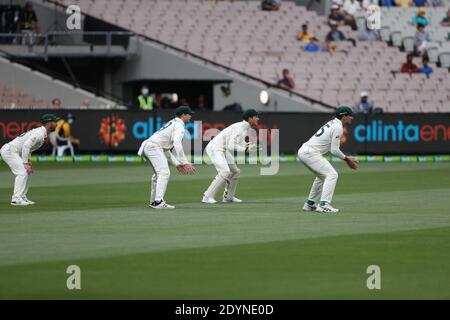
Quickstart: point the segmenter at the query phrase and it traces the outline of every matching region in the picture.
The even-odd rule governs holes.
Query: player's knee
[[[16,170],[14,173],[16,177],[26,177],[27,175],[27,173],[25,169],[21,170],[23,169],[19,170]]]
[[[219,176],[226,180],[227,179],[228,179],[231,173],[232,172],[228,169],[229,170],[221,170],[218,172]]]
[[[230,176],[234,178],[238,178],[240,175],[240,169],[238,168],[233,168],[233,170],[231,170]]]
[[[335,171],[331,171],[331,172],[327,174],[327,178],[329,179],[336,180],[338,179],[338,173]]]
[[[170,176],[170,170],[166,169],[165,169],[163,170],[162,170],[156,174],[160,177],[167,178],[171,177]]]

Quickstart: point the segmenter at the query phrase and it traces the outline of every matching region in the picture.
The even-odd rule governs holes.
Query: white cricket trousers
[[[15,177],[14,189],[12,199],[11,201],[15,201],[27,196],[27,194],[32,177],[32,173],[28,174],[25,168],[21,157],[18,153],[11,150],[9,145],[5,144],[0,151],[2,158],[5,162],[10,168]]]
[[[235,196],[235,194],[239,176],[240,176],[240,170],[237,166],[235,162],[234,157],[231,153],[227,151],[223,151],[211,144],[208,144],[205,150],[208,156],[212,163],[215,167],[218,173],[212,182],[207,190],[205,191],[204,196],[210,198],[214,198],[217,193],[221,187],[225,184],[225,190],[224,197],[231,199]]]
[[[167,158],[164,153],[164,150],[159,146],[155,144],[148,142],[144,147],[143,151],[145,158],[149,161],[153,168],[154,172],[152,176],[152,180],[150,198],[150,204],[154,201],[159,201],[163,200],[166,192],[170,176],[170,171]]]
[[[303,145],[298,151],[298,156],[308,169],[312,171],[316,176],[311,189],[308,199],[317,203],[320,201],[324,201],[328,203],[331,203],[335,189],[338,177],[338,174],[331,164],[320,153],[308,146]]]

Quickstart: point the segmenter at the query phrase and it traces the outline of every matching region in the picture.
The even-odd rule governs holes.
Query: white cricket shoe
[[[170,205],[168,204],[163,200],[159,201],[155,201],[150,204],[149,207],[155,209],[175,209],[175,206]]]
[[[26,206],[30,205],[29,203],[21,198],[16,198],[18,199],[14,199],[11,201],[11,205],[14,206]]]
[[[318,206],[312,205],[307,204],[309,203],[305,203],[303,207],[303,211],[309,212],[314,211],[316,211],[317,207]]]
[[[202,203],[210,204],[214,204],[218,202],[215,199],[204,196],[202,199]]]
[[[25,196],[23,196],[22,198],[26,203],[27,201],[29,205],[34,205],[35,203],[35,202],[30,200]]]
[[[339,209],[333,208],[330,204],[327,204],[323,205],[319,205],[316,210],[317,212],[328,213],[338,213],[339,211]]]
[[[244,202],[242,200],[235,197],[231,198],[231,199],[227,197],[224,197],[222,201],[224,203],[240,203]]]

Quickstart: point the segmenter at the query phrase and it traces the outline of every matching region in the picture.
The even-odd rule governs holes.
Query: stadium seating
[[[43,108],[49,108],[51,105],[48,100],[33,96],[31,93],[26,92],[19,88],[13,86],[9,86],[4,83],[0,80],[0,109],[25,109],[36,108],[34,109]]]
[[[339,43],[339,52],[332,54],[326,52],[308,53],[303,51],[304,44],[296,40],[296,36],[302,24],[307,23],[310,31],[318,38],[323,41],[329,29],[326,23],[326,18],[292,2],[284,1],[279,11],[274,12],[261,11],[259,1],[249,1],[151,0],[147,1],[133,0],[60,0],[66,5],[78,3],[83,12],[97,17],[170,45],[271,83],[276,83],[283,68],[290,69],[296,82],[295,91],[308,97],[320,100],[330,105],[343,104],[355,105],[361,91],[368,91],[376,106],[388,111],[399,112],[450,112],[450,77],[448,71],[431,63],[434,73],[428,78],[421,74],[408,75],[391,73],[394,69],[398,71],[405,60],[405,53],[400,52],[398,48],[388,46],[386,42],[357,42],[356,48],[349,42]],[[395,8],[383,9],[383,13],[388,17],[384,23],[392,26],[392,30],[406,30],[411,27],[406,22],[410,17],[412,10]],[[433,15],[433,36],[441,37],[443,33],[435,22],[438,18],[442,19],[441,11]],[[348,38],[357,38],[357,32],[347,27],[340,27]],[[404,19],[407,27],[399,27]],[[442,44],[441,50],[445,50],[447,44]],[[420,66],[420,61],[414,61]]]
[[[396,7],[392,8],[381,8],[382,21],[382,26],[388,30],[388,34],[392,37],[393,44],[399,47],[404,45],[406,51],[412,51],[413,40],[416,30],[415,26],[411,25],[412,18],[417,14],[417,8],[401,8]],[[446,15],[449,6],[444,6],[442,7],[428,7],[424,8],[426,17],[429,21],[429,25],[425,29],[430,33],[432,40],[430,54],[430,60],[436,62],[438,59],[439,55],[445,53],[450,55],[450,42],[447,41],[450,28],[445,28],[440,26],[440,23]],[[446,67],[450,67],[450,65],[446,65]],[[450,6],[450,1],[448,3]]]

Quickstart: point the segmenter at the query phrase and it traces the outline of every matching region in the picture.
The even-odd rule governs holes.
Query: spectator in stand
[[[323,51],[322,47],[319,45],[318,40],[318,39],[314,37],[312,38],[311,38],[309,42],[304,48],[305,51],[308,52],[316,52]]]
[[[442,7],[443,5],[443,1],[441,0],[430,0],[432,8],[433,7]]]
[[[414,3],[416,7],[421,7],[430,6],[430,3],[429,5],[428,0],[413,0]]]
[[[411,22],[412,25],[416,25],[421,24],[425,26],[427,26],[429,23],[428,19],[425,16],[425,12],[424,8],[419,8],[416,16],[414,16]]]
[[[160,103],[160,108],[166,109],[175,108],[176,108],[177,99],[177,94],[171,94],[167,95],[163,95],[163,96]]]
[[[154,96],[154,102],[153,107],[156,108],[161,108],[161,105],[163,97],[161,93],[155,93]]]
[[[19,17],[19,21],[17,25],[18,28],[17,33],[22,33],[22,44],[30,45],[34,45],[35,41],[35,34],[40,32],[40,28],[38,20],[35,12],[30,2],[27,2],[24,7]]]
[[[407,56],[407,58],[406,62],[402,65],[401,70],[402,73],[417,73],[420,71],[418,67],[413,62],[413,54],[409,53]]]
[[[367,24],[364,31],[361,31],[358,37],[359,40],[362,41],[368,41],[372,42],[375,41],[379,41],[381,38],[380,31],[376,29],[371,30],[367,28]]]
[[[359,1],[355,0],[345,0],[343,7],[343,10],[346,17],[346,22],[351,26],[353,30],[357,30],[356,21],[354,17],[354,16],[357,12],[361,11],[361,5]]]
[[[56,124],[55,133],[62,139],[58,139],[56,143],[60,146],[68,144],[67,140],[71,140],[69,141],[73,144],[75,151],[75,153],[78,153],[80,142],[80,140],[73,136],[72,133],[72,127],[74,123],[75,117],[70,113],[65,116],[65,117],[58,120]]]
[[[427,75],[428,77],[433,71],[432,67],[429,66],[429,58],[426,56],[425,55],[422,59],[422,63],[423,65],[419,70],[419,72]]]
[[[338,23],[332,20],[330,22],[331,31],[327,34],[326,39],[326,47],[329,52],[335,52],[337,47],[336,42],[343,41],[347,40],[346,39],[345,35],[339,30],[338,29]]]
[[[60,99],[59,98],[55,98],[51,101],[52,107],[53,108],[57,109],[61,108],[61,104],[62,104]]]
[[[149,91],[149,87],[147,85],[143,85],[141,88],[141,95],[138,96],[135,102],[140,109],[149,111],[153,110],[154,102],[155,99],[153,95],[151,95]]]
[[[297,37],[299,41],[305,42],[309,42],[310,40],[310,39],[314,38],[314,34],[312,34],[308,32],[308,28],[307,24],[303,24],[302,27],[302,31],[299,32]]]
[[[331,27],[331,22],[335,22],[339,25],[341,25],[341,26],[345,24],[345,16],[340,12],[339,7],[340,9],[339,5],[335,4],[333,4],[331,8],[331,12],[329,16],[328,17],[328,23]]]
[[[373,102],[369,102],[368,99],[368,92],[364,91],[360,93],[360,101],[358,101],[355,107],[355,112],[359,113],[370,114],[372,113],[374,109],[374,105]]]
[[[186,106],[190,107],[190,105],[187,98],[182,96],[180,99],[179,104],[179,106]]]
[[[377,0],[362,0],[362,5],[361,5],[363,9],[365,9],[370,5],[377,5],[378,7],[379,1]]]
[[[261,4],[261,6],[262,10],[271,11],[278,11],[281,5],[281,0],[263,0]]]
[[[203,94],[201,96],[200,94],[197,100],[197,108],[202,111],[205,111],[206,110],[205,97]]]
[[[405,8],[413,7],[414,6],[414,2],[413,4],[412,0],[395,0],[395,2],[398,7]]]
[[[417,24],[417,30],[415,36],[415,50],[416,54],[420,54],[425,53],[429,42],[431,41],[431,37],[429,33],[425,30],[425,26],[421,24]]]
[[[356,22],[353,16],[349,15],[350,14],[342,13],[340,10],[340,6],[336,4],[333,4],[331,8],[331,12],[329,16],[328,17],[328,23],[330,24],[332,20],[336,22],[340,25],[347,25],[351,26],[353,30],[357,30],[356,23]]]
[[[394,0],[381,0],[380,5],[384,7],[394,7],[395,5]]]
[[[30,2],[27,2],[24,6],[22,12],[20,13],[18,26],[19,30],[18,31],[20,32],[24,30],[29,30],[35,32],[39,32],[39,25],[37,17],[35,12]]]
[[[447,14],[447,16],[443,18],[443,20],[441,22],[441,26],[446,27],[450,27],[450,9],[448,9]]]
[[[91,100],[88,98],[83,99],[83,103],[82,101],[84,107],[89,107],[91,104]]]
[[[283,89],[290,90],[294,89],[295,85],[295,83],[293,79],[290,75],[290,73],[288,69],[283,69],[282,74],[282,79],[280,79],[277,83],[278,86]]]

